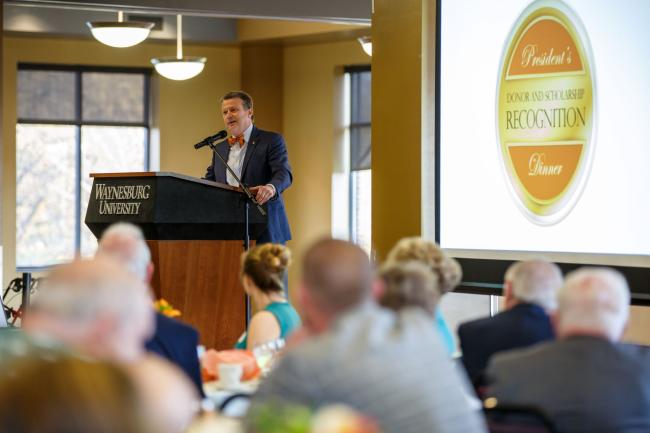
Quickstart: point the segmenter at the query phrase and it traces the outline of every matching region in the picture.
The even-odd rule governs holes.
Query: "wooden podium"
[[[134,223],[142,229],[149,245],[155,269],[152,281],[152,287],[157,298],[164,298],[182,312],[181,319],[199,329],[202,344],[209,348],[224,349],[231,348],[246,327],[246,298],[240,282],[240,265],[245,229],[245,196],[239,189],[227,185],[173,173],[144,172],[140,173],[113,173],[91,174],[94,179],[89,201],[85,222],[97,239],[109,225],[121,221]],[[255,239],[266,228],[266,219],[251,205],[249,213],[250,239]]]

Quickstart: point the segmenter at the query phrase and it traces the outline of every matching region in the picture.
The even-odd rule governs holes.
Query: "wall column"
[[[383,259],[396,241],[405,236],[415,236],[421,234],[421,117],[422,69],[421,65],[423,0],[375,0],[372,22],[373,55],[372,62],[372,231],[373,245],[379,259]]]

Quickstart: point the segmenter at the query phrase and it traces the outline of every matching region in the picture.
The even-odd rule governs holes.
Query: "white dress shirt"
[[[252,124],[243,132],[244,141],[243,145],[236,143],[230,147],[227,163],[237,176],[241,179],[243,164],[250,137],[252,133],[253,126]],[[227,184],[234,186],[238,186],[238,184],[234,177],[231,175],[230,171],[227,171],[226,176]]]

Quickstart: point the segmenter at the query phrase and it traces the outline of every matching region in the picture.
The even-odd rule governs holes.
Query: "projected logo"
[[[519,17],[508,37],[501,60],[497,90],[497,129],[504,170],[518,206],[529,219],[540,225],[554,224],[566,216],[576,203],[587,179],[593,153],[595,132],[595,92],[593,62],[587,34],[575,13],[559,0],[540,0],[529,5]]]

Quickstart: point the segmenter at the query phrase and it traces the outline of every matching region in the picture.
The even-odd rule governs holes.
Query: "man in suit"
[[[462,360],[470,378],[475,385],[481,385],[482,375],[492,355],[502,351],[524,347],[555,338],[548,313],[555,308],[555,296],[562,283],[562,274],[556,264],[538,260],[514,263],[506,272],[504,282],[505,311],[491,317],[476,320],[461,324],[458,330],[460,345],[463,356]]]
[[[201,376],[197,350],[199,339],[199,334],[193,327],[171,318],[157,312],[155,316],[155,331],[145,344],[147,351],[154,353],[165,358],[180,368],[194,384],[199,395],[203,396]],[[149,250],[141,230],[137,226],[127,223],[117,223],[105,230],[100,240],[97,252],[97,256],[107,256],[116,260],[132,273],[141,281],[149,285],[154,269]]]
[[[223,158],[246,186],[250,187],[252,193],[260,204],[268,203],[268,227],[257,240],[257,244],[269,242],[285,244],[291,237],[290,230],[281,193],[292,184],[292,174],[284,138],[279,134],[259,129],[253,123],[253,99],[243,91],[228,92],[221,100],[222,115],[229,137],[216,145],[216,150]],[[207,169],[205,179],[237,186],[236,180],[226,169],[217,156],[213,154],[211,164]]]
[[[404,309],[398,312],[382,309],[373,301],[372,269],[367,255],[362,249],[348,242],[327,239],[316,243],[306,252],[303,262],[303,282],[299,289],[305,327],[302,341],[292,343],[278,365],[262,383],[251,404],[248,419],[253,430],[258,409],[270,402],[307,405],[313,408],[328,404],[344,403],[376,420],[385,433],[460,432],[469,433],[486,431],[478,409],[471,407],[467,392],[468,387],[448,356],[428,314],[419,308]]]
[[[545,343],[533,347],[495,355],[487,370],[488,394],[504,404],[518,404],[536,407],[549,415],[556,425],[559,432],[586,433],[626,433],[650,431],[650,352],[619,343],[628,319],[630,295],[624,276],[612,269],[583,268],[569,274],[558,296],[558,310],[553,319],[558,340]]]

